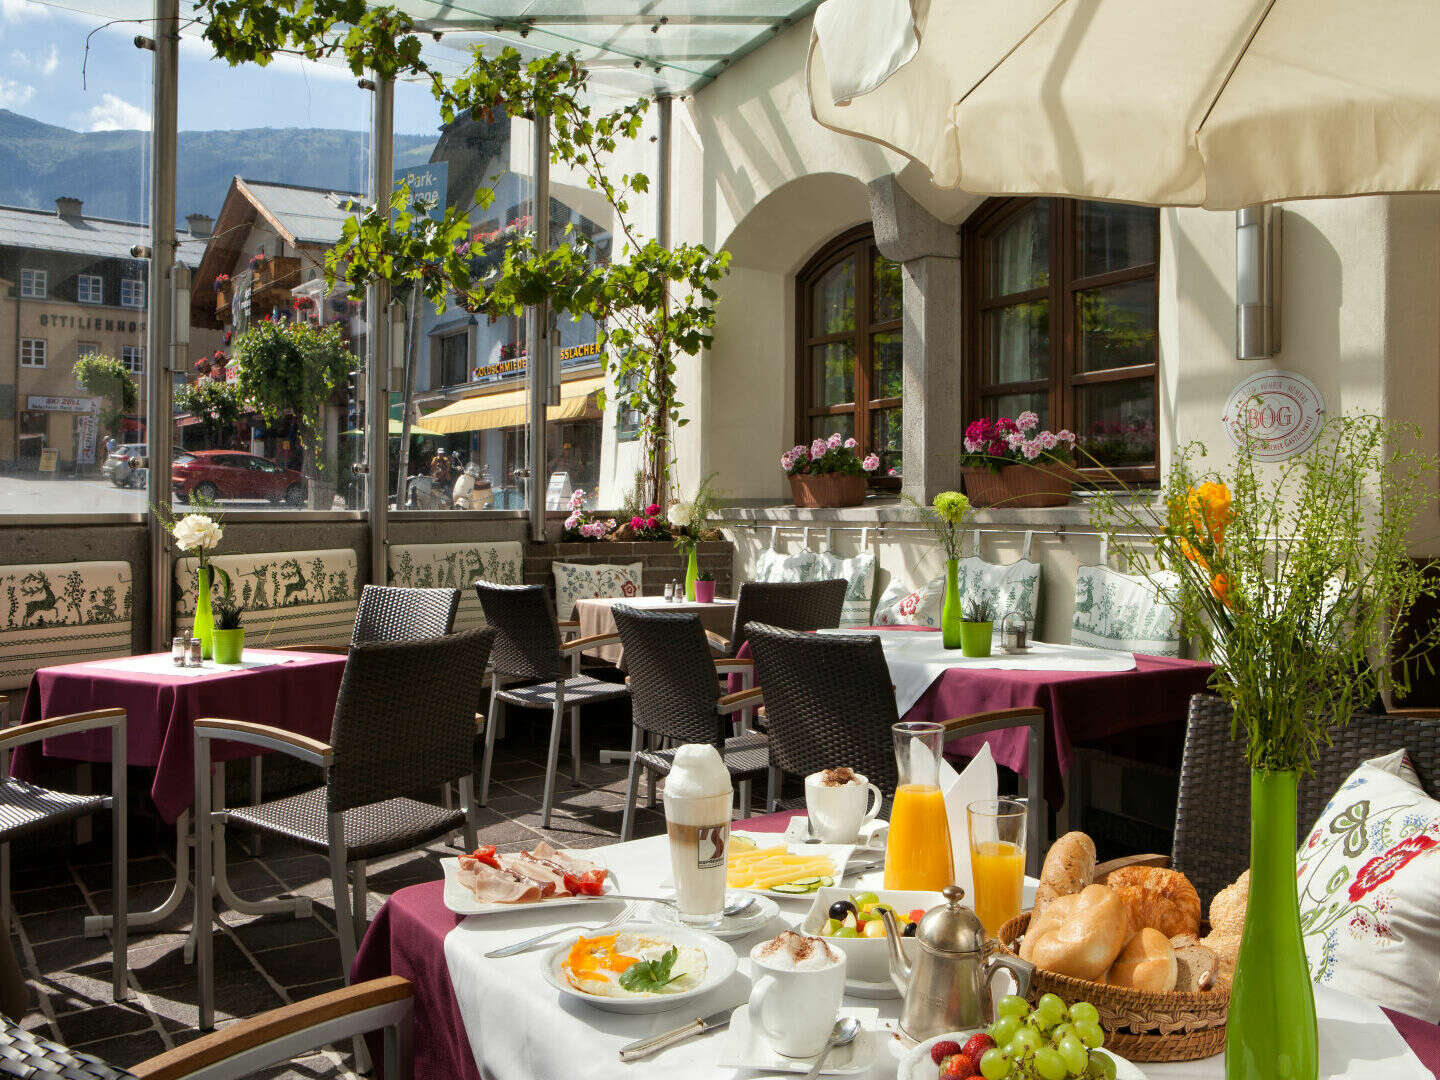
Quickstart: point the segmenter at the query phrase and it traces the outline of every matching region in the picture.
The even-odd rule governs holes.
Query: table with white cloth
[[[756,1075],[751,1071],[723,1066],[729,1030],[710,1032],[635,1063],[621,1063],[617,1052],[624,1045],[745,1002],[750,989],[748,953],[755,944],[802,920],[812,898],[782,902],[780,915],[756,932],[730,942],[740,959],[739,971],[718,987],[670,1012],[636,1015],[616,1014],[564,997],[541,978],[540,965],[545,952],[564,937],[511,958],[485,959],[484,952],[562,924],[579,921],[574,907],[459,918],[443,909],[441,882],[401,889],[385,904],[366,937],[351,975],[354,981],[392,973],[412,979],[416,993],[415,1075],[463,1080],[569,1080],[579,1074],[590,1080],[693,1080],[728,1080]],[[1318,987],[1322,1078],[1424,1080],[1432,1076],[1379,1007]],[[660,836],[594,849],[592,854],[616,873],[626,892],[659,896],[669,875],[667,839]],[[1199,1062],[1141,1066],[1152,1080],[1222,1080],[1224,1058],[1217,1056]],[[874,1066],[861,1075],[871,1080],[892,1079],[904,1048],[901,1039],[888,1033],[878,1039]],[[845,997],[846,1007],[878,1009],[877,1026],[897,1017],[901,1000]],[[596,926],[619,911],[619,902],[597,901],[586,922]],[[744,822],[750,831],[782,829],[788,813]],[[857,879],[856,888],[879,883],[873,873]]]
[[[663,596],[638,596],[630,597],[579,598],[575,603],[580,637],[615,633],[617,629],[612,610],[615,604],[622,604],[646,611],[693,612],[699,614],[703,628],[728,638],[731,632],[736,600],[717,597],[713,602],[669,601]],[[622,646],[616,643],[585,650],[586,654],[619,666],[623,655]]]

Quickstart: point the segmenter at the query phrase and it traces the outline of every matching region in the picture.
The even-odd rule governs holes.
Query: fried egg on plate
[[[702,949],[632,932],[579,938],[560,965],[567,982],[575,989],[594,996],[614,998],[637,998],[658,996],[655,992],[634,992],[621,987],[620,979],[624,972],[639,962],[659,960],[673,945],[678,951],[671,971],[672,979],[659,994],[681,993],[696,988],[703,982],[707,969],[707,957]]]

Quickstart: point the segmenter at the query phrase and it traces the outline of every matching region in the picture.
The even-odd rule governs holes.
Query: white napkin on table
[[[954,862],[955,882],[963,889],[966,900],[973,906],[974,890],[970,853],[967,806],[974,801],[997,798],[998,784],[996,766],[989,747],[986,743],[961,773],[957,773],[947,761],[941,760],[939,770],[939,780],[946,807]]]

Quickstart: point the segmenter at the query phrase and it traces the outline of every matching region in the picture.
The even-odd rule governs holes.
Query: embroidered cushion
[[[761,551],[757,557],[753,580],[764,582],[798,582],[816,580],[817,556],[806,549],[787,556],[770,548]]]
[[[851,557],[843,558],[827,552],[816,555],[811,580],[819,580],[839,578],[848,581],[848,586],[843,603],[840,623],[840,627],[870,626],[874,581],[875,557],[873,552],[863,552]]]
[[[132,653],[132,577],[130,565],[123,561],[89,561],[71,563],[0,565],[0,689],[24,688],[37,668]]]
[[[1111,650],[1169,656],[1180,656],[1180,629],[1179,614],[1152,582],[1145,578],[1123,574],[1104,566],[1081,566],[1077,573],[1075,605],[1072,621],[1071,643]],[[1167,579],[1179,583],[1172,573]]]
[[[211,556],[211,562],[229,575],[233,589],[245,609],[245,646],[254,648],[307,644],[344,645],[351,640],[359,593],[356,551],[344,548]],[[175,620],[177,628],[193,625],[197,594],[197,560],[188,556],[175,561]],[[212,596],[223,590],[218,576],[212,584]]]
[[[581,598],[636,596],[641,595],[643,563],[638,562],[626,565],[565,563],[556,561],[552,564],[555,586],[557,619],[563,622],[575,619],[575,601]]]
[[[873,625],[919,625],[933,627],[939,627],[945,582],[943,576],[927,583],[917,590],[907,592],[904,587],[893,583],[881,597],[873,619]]]
[[[389,585],[425,588],[439,587],[456,588],[461,592],[454,627],[457,632],[486,625],[473,583],[476,579],[496,584],[515,585],[522,583],[523,547],[519,541],[391,545],[386,558]]]
[[[1316,983],[1334,987],[1431,1022],[1440,1022],[1440,831],[1440,804],[1423,791],[1402,750],[1361,764],[1325,808],[1296,855],[1302,931],[1312,977]]]
[[[992,563],[977,556],[959,559],[958,582],[962,608],[977,601],[984,601],[994,613],[994,622],[998,625],[1005,615],[1017,612],[1025,617],[1032,633],[1037,622],[1041,565],[1024,558],[1009,564]],[[943,599],[943,578],[941,583]]]

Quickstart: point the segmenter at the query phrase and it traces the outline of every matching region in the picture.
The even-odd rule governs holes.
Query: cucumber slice
[[[835,883],[835,878],[828,876],[823,876],[819,879],[820,883],[820,887],[832,887]]]
[[[772,892],[787,894],[805,894],[814,891],[814,886],[800,885],[796,883],[786,883],[773,886]]]
[[[817,876],[801,878],[793,880],[785,884],[811,887],[811,888],[819,886],[823,879]]]

